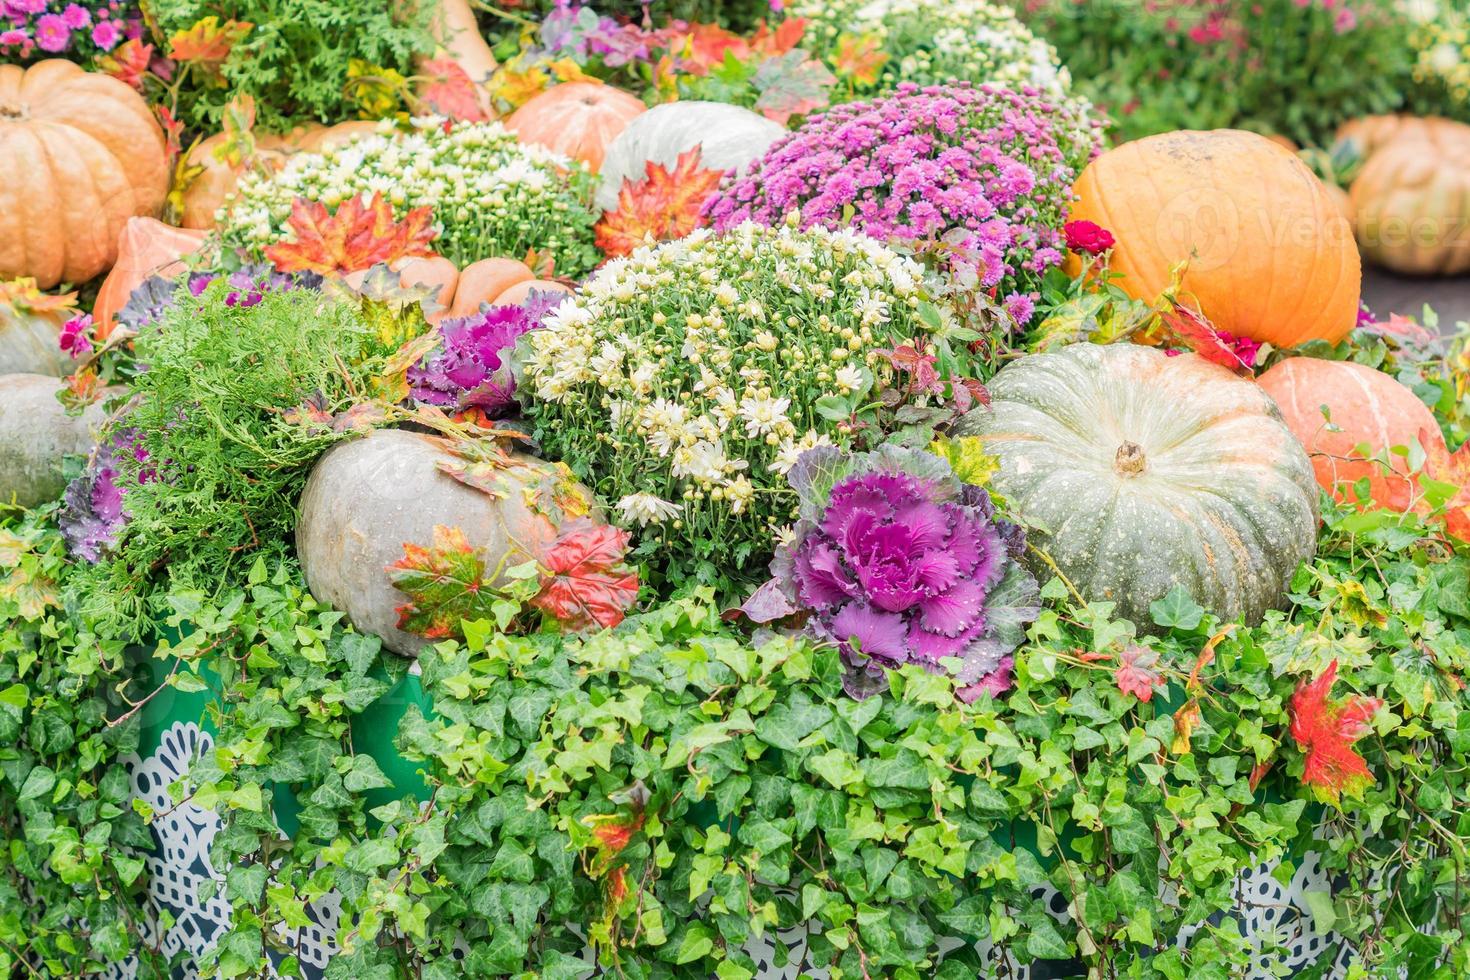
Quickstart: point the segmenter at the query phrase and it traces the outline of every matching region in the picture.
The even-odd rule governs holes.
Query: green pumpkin
[[[1149,605],[1179,585],[1223,620],[1257,624],[1268,609],[1279,607],[1298,564],[1315,554],[1318,490],[1306,452],[1283,421],[1273,401],[1257,385],[1195,355],[1169,357],[1157,349],[1122,343],[1108,346],[1081,344],[1022,358],[1001,370],[990,382],[991,406],[970,412],[957,426],[957,434],[979,436],[1001,465],[990,486],[1033,531],[1029,541],[1047,553],[1087,600],[1116,602],[1118,615],[1150,629]]]

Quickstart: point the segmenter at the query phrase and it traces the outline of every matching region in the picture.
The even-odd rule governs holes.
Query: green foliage
[[[739,949],[748,936],[809,922],[808,946],[841,977],[993,976],[999,967],[964,948],[941,959],[939,936],[987,939],[1022,962],[1078,956],[1102,977],[1239,976],[1252,953],[1231,924],[1206,921],[1237,903],[1236,875],[1285,854],[1284,875],[1312,853],[1348,886],[1310,898],[1315,915],[1361,948],[1369,974],[1461,975],[1470,952],[1454,925],[1465,906],[1470,707],[1457,680],[1470,666],[1470,559],[1423,540],[1412,518],[1329,509],[1322,555],[1293,581],[1295,607],[1253,630],[1219,624],[1181,592],[1155,604],[1153,650],[1165,686],[1146,704],[1121,691],[1108,656],[1135,642],[1133,625],[1111,619],[1108,604],[1073,602],[1059,580],[1018,656],[1015,688],[998,701],[958,704],[947,680],[910,668],[893,676],[891,693],[858,703],[843,695],[836,651],[777,636],[754,644],[719,621],[705,594],[664,606],[595,637],[498,635],[492,622],[467,624],[468,645],[442,643],[420,657],[426,709],[411,703],[397,725],[399,752],[420,766],[426,788],[396,783],[353,737],[401,678],[403,666],[308,597],[290,565],[254,565],[244,591],[213,600],[198,592],[175,595],[169,624],[186,634],[157,653],[183,660],[173,684],[213,691],[217,751],[170,791],[225,818],[211,854],[236,917],[204,967],[206,976],[257,976],[268,954],[291,955],[279,931],[304,925],[303,904],[336,888],[344,898],[339,956],[328,976],[579,976],[585,934],[603,965],[630,977],[753,976],[754,964]],[[1376,780],[1364,794],[1325,811],[1300,779],[1304,757],[1288,731],[1292,691],[1335,659],[1341,664],[1340,688],[1386,699],[1361,750]],[[1071,922],[1056,923],[1032,890],[1047,884],[1069,897]],[[294,811],[298,830],[283,840],[271,812]],[[1200,927],[1182,951],[1169,941],[1184,925]],[[450,958],[462,940],[469,960]]]
[[[220,279],[198,299],[182,299],[157,326],[135,338],[136,359],[148,368],[135,377],[120,428],[137,434],[121,465],[129,520],[110,558],[77,578],[75,594],[86,616],[107,634],[139,639],[151,630],[149,619],[161,610],[153,599],[165,587],[219,591],[239,581],[255,550],[281,553],[294,530],[296,500],[312,462],[332,443],[352,435],[329,427],[293,424],[289,413],[305,403],[331,417],[359,401],[388,349],[354,304],[306,288],[266,291],[256,305],[233,304],[234,287]]]
[[[134,953],[141,954],[139,977],[164,977],[162,958],[140,945],[144,864],[139,850],[152,844],[141,817],[128,806],[129,780],[118,758],[137,749],[141,718],[127,703],[143,701],[122,643],[82,632],[58,607],[60,581],[65,572],[65,545],[46,515],[0,512],[0,761],[0,833],[7,845],[0,853],[0,971],[9,976],[75,977],[95,972]]]
[[[348,91],[349,67],[354,58],[404,76],[412,75],[414,55],[431,53],[434,47],[428,28],[434,5],[373,0],[346,3],[325,0],[151,0],[146,6],[157,36],[164,40],[208,17],[253,24],[248,34],[231,48],[224,62],[206,72],[191,64],[179,88],[180,118],[188,125],[208,130],[218,129],[227,102],[241,94],[254,97],[260,131],[282,132],[297,124],[314,121],[332,124],[357,115]]]
[[[1053,43],[1075,79],[1077,90],[1105,109],[1115,120],[1118,141],[1176,129],[1242,128],[1285,135],[1305,145],[1328,145],[1337,126],[1351,117],[1396,110],[1411,87],[1413,52],[1408,43],[1409,25],[1393,0],[1372,0],[1351,4],[1299,3],[1295,0],[1232,0],[1202,5],[1178,0],[1147,5],[1130,0],[1092,0],[1081,4],[1068,0],[1015,1],[1037,33]],[[1346,30],[1343,9],[1350,6],[1355,22]]]

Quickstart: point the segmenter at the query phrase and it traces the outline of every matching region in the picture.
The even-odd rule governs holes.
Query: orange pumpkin
[[[183,228],[210,230],[216,226],[215,215],[235,188],[244,167],[235,167],[215,156],[215,150],[228,139],[224,133],[217,133],[199,142],[189,151],[187,166],[202,168],[185,186],[182,194],[183,208],[178,222]],[[378,124],[372,121],[350,121],[329,127],[314,124],[296,129],[284,135],[260,134],[254,137],[255,151],[247,165],[279,171],[292,154],[300,152],[316,152],[375,132]]]
[[[53,58],[26,68],[10,65],[0,66],[0,241],[0,279],[33,276],[42,289],[64,281],[81,283],[107,270],[115,260],[119,233],[129,217],[157,214],[168,192],[169,176],[164,134],[144,99],[125,83],[104,74],[87,72],[71,62]]]
[[[118,258],[98,291],[93,310],[97,338],[106,338],[113,329],[115,315],[127,302],[133,291],[151,275],[161,275],[172,279],[184,270],[183,257],[195,251],[203,242],[205,235],[203,231],[175,228],[151,218],[137,217],[127,220],[119,239]]]
[[[1341,501],[1357,500],[1353,484],[1367,477],[1370,497],[1378,506],[1403,511],[1409,507],[1415,494],[1412,470],[1407,458],[1392,452],[1393,447],[1411,447],[1425,431],[1436,441],[1436,448],[1445,448],[1435,417],[1413,392],[1384,373],[1357,363],[1297,357],[1281,361],[1258,378],[1259,385],[1275,400],[1287,425],[1308,450],[1318,483]],[[1388,471],[1374,457],[1388,458],[1391,467]],[[1370,449],[1366,457],[1356,449],[1363,444]]]
[[[490,258],[477,261],[467,266],[460,272],[458,286],[449,305],[448,316],[461,318],[477,311],[483,303],[495,303],[509,289],[520,283],[535,280],[535,275],[525,263],[510,258]]]
[[[1365,161],[1390,144],[1406,139],[1425,141],[1437,145],[1446,131],[1458,125],[1442,117],[1420,117],[1405,115],[1376,115],[1352,120],[1339,127],[1334,139],[1339,144],[1349,144],[1360,161]]]
[[[399,259],[389,266],[399,274],[399,281],[403,286],[419,285],[439,288],[434,301],[443,308],[428,317],[429,322],[436,323],[442,319],[468,316],[478,311],[483,304],[510,304],[523,302],[531,289],[553,292],[571,293],[571,288],[557,281],[536,279],[534,272],[524,263],[510,258],[495,258],[479,260],[459,271],[447,257],[435,256]],[[367,270],[349,274],[346,278],[348,284],[359,285],[367,275]]]
[[[1076,181],[1072,219],[1092,221],[1111,231],[1117,241],[1110,267],[1124,277],[1117,283],[1133,297],[1153,302],[1167,288],[1174,265],[1188,261],[1179,299],[1194,305],[1219,329],[1286,348],[1312,339],[1339,340],[1353,329],[1359,307],[1361,265],[1351,228],[1319,179],[1296,156],[1259,135],[1235,130],[1170,132],[1125,144],[1097,157]]]
[[[635,96],[610,86],[589,82],[571,82],[558,85],[536,96],[517,109],[506,121],[506,125],[525,143],[539,145],[586,163],[594,174],[600,169],[608,145],[618,136],[631,120],[646,110],[644,103]]]
[[[1415,275],[1458,275],[1470,271],[1470,126],[1445,121],[1432,138],[1404,134],[1372,155],[1355,178],[1350,193],[1359,245],[1366,258],[1398,272]]]

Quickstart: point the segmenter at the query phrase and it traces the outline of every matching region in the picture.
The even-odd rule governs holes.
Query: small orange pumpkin
[[[0,241],[0,279],[30,276],[44,289],[63,281],[81,283],[107,270],[116,259],[118,236],[129,217],[156,215],[168,194],[169,176],[164,134],[144,99],[125,83],[104,74],[87,72],[71,62],[52,58],[26,68],[0,65]]]
[[[1395,447],[1410,447],[1425,432],[1438,441],[1435,448],[1445,448],[1435,417],[1413,392],[1386,374],[1357,363],[1296,356],[1280,362],[1257,378],[1259,384],[1275,401],[1286,423],[1308,451],[1318,483],[1341,501],[1355,500],[1354,483],[1367,477],[1371,499],[1380,507],[1403,511],[1411,505],[1414,495],[1413,473],[1406,457],[1390,452]],[[1374,457],[1387,456],[1391,469],[1387,471]],[[1366,459],[1356,448],[1365,444],[1371,451]]]
[[[520,283],[535,280],[535,274],[525,263],[509,258],[488,258],[471,263],[460,272],[458,286],[449,305],[448,315],[452,317],[463,317],[476,312],[483,303],[495,303],[509,289]]]
[[[1264,137],[1239,130],[1171,132],[1124,144],[1097,157],[1076,181],[1072,219],[1093,221],[1116,237],[1110,268],[1123,275],[1118,284],[1133,297],[1152,302],[1169,286],[1172,266],[1188,261],[1180,298],[1196,307],[1219,329],[1285,348],[1317,338],[1335,342],[1353,330],[1359,306],[1361,265],[1351,228],[1319,179],[1297,157]]]
[[[506,121],[506,126],[525,143],[538,145],[586,163],[594,174],[600,169],[608,146],[634,118],[646,110],[644,103],[633,95],[608,85],[589,82],[570,82],[558,85],[536,96],[517,109]]]
[[[206,232],[172,227],[152,218],[136,217],[128,220],[119,238],[117,260],[100,287],[92,310],[98,339],[107,337],[112,331],[116,314],[127,302],[132,292],[145,280],[154,274],[173,279],[185,269],[182,258],[198,249],[205,237]]]

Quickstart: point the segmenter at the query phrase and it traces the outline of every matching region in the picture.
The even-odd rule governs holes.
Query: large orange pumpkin
[[[1386,374],[1357,363],[1298,357],[1282,361],[1258,377],[1258,384],[1275,400],[1288,426],[1308,450],[1318,483],[1341,501],[1356,501],[1355,482],[1367,477],[1371,499],[1380,507],[1406,511],[1415,495],[1410,460],[1392,452],[1393,447],[1409,447],[1426,432],[1439,449],[1445,445],[1433,415],[1414,393]],[[1391,471],[1373,459],[1378,456],[1388,457]],[[1367,456],[1356,450],[1361,444],[1370,448]]]
[[[1350,194],[1361,253],[1376,263],[1402,273],[1418,275],[1458,275],[1470,271],[1470,126],[1443,121],[1432,138],[1407,133],[1374,152],[1355,178]]]
[[[151,218],[136,217],[128,220],[119,239],[118,258],[99,289],[94,305],[93,313],[98,339],[107,337],[113,329],[115,316],[124,306],[135,289],[153,274],[175,279],[185,268],[182,258],[199,248],[205,237],[204,231],[175,228]]]
[[[1154,301],[1170,283],[1171,267],[1189,260],[1180,299],[1196,306],[1219,329],[1286,348],[1312,339],[1339,340],[1353,329],[1359,307],[1361,265],[1351,228],[1319,179],[1294,155],[1260,135],[1232,130],[1167,133],[1124,144],[1093,160],[1078,180],[1072,218],[1092,221],[1111,231],[1117,240],[1110,267],[1124,277],[1117,283],[1136,298]]]
[[[41,61],[27,69],[11,65],[0,66],[0,279],[31,276],[45,289],[62,281],[83,282],[108,269],[115,259],[118,237],[128,217],[157,214],[168,191],[169,173],[163,132],[145,101],[125,83],[104,74],[86,72],[71,62],[57,59]]]
[[[610,86],[588,82],[572,82],[558,85],[536,96],[517,109],[506,121],[506,127],[515,132],[523,143],[539,145],[586,163],[593,173],[600,169],[608,145],[618,136],[631,120],[646,110],[644,103],[635,96]]]

